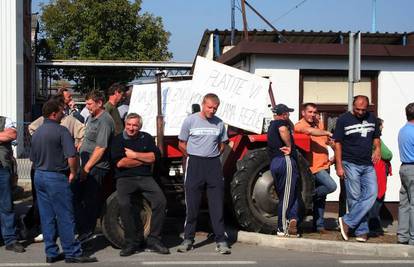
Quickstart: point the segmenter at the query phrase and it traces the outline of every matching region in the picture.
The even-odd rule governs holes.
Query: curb
[[[385,244],[361,243],[342,241],[319,240],[299,238],[278,237],[278,236],[264,234],[239,231],[237,237],[237,241],[242,243],[265,246],[285,249],[308,252],[312,252],[347,255],[368,256],[375,256],[388,257],[403,258],[414,257],[414,246],[395,244]]]

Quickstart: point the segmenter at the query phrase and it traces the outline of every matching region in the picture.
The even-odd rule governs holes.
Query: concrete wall
[[[414,101],[414,61],[400,60],[362,60],[361,67],[362,70],[369,70],[380,71],[378,79],[378,116],[385,120],[382,139],[386,145],[390,148],[394,155],[392,162],[393,174],[388,180],[388,187],[386,195],[386,201],[399,201],[399,197],[400,181],[398,172],[400,163],[399,159],[397,139],[399,129],[403,126],[406,120],[405,118],[404,109],[407,104]],[[263,76],[267,76],[272,80],[276,102],[281,102],[296,109],[291,116],[292,121],[296,122],[299,117],[299,72],[301,69],[328,70],[347,70],[348,66],[347,59],[333,58],[301,58],[258,56],[252,56],[250,59],[250,72]],[[339,195],[339,189],[334,193],[329,195],[328,200],[333,201],[337,200]],[[339,179],[335,174],[335,170],[332,166],[331,171],[332,175],[339,186]]]

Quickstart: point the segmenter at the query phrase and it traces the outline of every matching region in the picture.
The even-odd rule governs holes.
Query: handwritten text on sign
[[[199,56],[197,58],[193,77],[192,92],[196,92],[200,95],[204,95],[208,93],[214,93],[219,96],[221,103],[216,114],[219,117],[227,124],[257,133],[262,133],[263,119],[268,116],[269,112],[268,104],[269,100],[268,94],[269,80],[247,72],[213,61],[211,61]]]
[[[164,116],[164,134],[167,136],[174,136],[179,134],[183,121],[191,111],[191,104],[196,103],[200,103],[202,96],[198,95],[191,91],[191,81],[181,81],[177,82],[162,82],[162,112]],[[129,108],[129,113],[135,112],[141,115],[143,119],[143,126],[141,130],[149,133],[154,136],[156,135],[157,98],[156,88],[157,88],[156,84],[144,84],[140,85],[134,85]]]

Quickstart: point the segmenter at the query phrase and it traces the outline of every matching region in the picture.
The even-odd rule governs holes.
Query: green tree
[[[148,13],[140,13],[142,0],[133,1],[125,0],[54,0],[47,4],[42,6],[41,19],[41,35],[43,39],[39,41],[39,54],[42,59],[72,59],[95,60],[125,60],[158,61],[169,60],[172,56],[167,47],[169,40],[170,33],[164,30],[162,18]],[[75,69],[66,69],[60,72],[63,77],[77,82],[80,89],[87,90],[94,87],[102,89],[106,89],[111,82],[131,80],[138,70],[126,69],[114,69],[108,68],[92,69],[73,68]]]

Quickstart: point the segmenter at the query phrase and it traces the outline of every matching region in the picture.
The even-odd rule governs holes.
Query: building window
[[[320,112],[323,118],[325,129],[330,131],[334,129],[338,116],[347,111],[348,95],[348,90],[347,71],[339,70],[300,70],[300,92],[299,107],[304,103],[311,102],[317,104],[319,112]],[[377,113],[378,71],[365,71],[361,73],[361,81],[354,84],[354,95],[365,95],[369,97],[370,103],[368,110],[376,115]]]
[[[303,103],[310,102],[321,104],[347,104],[348,100],[348,86],[347,77],[339,76],[303,76]],[[371,89],[371,79],[368,77],[363,77],[360,82],[354,84],[354,95],[364,95],[368,96],[372,104]]]

